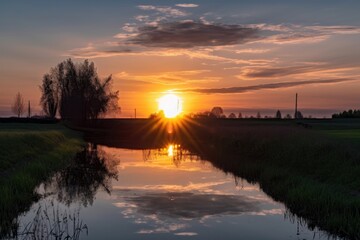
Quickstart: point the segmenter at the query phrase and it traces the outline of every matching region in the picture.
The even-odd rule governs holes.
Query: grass
[[[207,159],[216,166],[226,171],[230,172],[254,182],[258,182],[263,190],[275,199],[284,202],[289,209],[295,214],[306,219],[310,227],[318,226],[323,229],[335,234],[348,237],[352,239],[360,239],[360,170],[359,129],[332,129],[310,130],[294,125],[273,126],[268,124],[258,125],[256,127],[244,124],[237,127],[220,127],[202,144],[208,147],[202,151]]]
[[[27,210],[31,204],[38,197],[34,190],[37,185],[48,178],[56,171],[66,166],[77,152],[81,150],[84,143],[79,133],[70,130],[59,124],[20,124],[2,123],[0,126],[0,190],[1,194],[0,203],[0,236],[8,235],[10,229],[16,228],[16,223],[14,219],[20,213]]]

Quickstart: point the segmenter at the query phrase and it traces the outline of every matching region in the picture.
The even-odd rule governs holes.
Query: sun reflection
[[[173,157],[174,155],[174,145],[172,144],[168,146],[167,152],[169,157]]]

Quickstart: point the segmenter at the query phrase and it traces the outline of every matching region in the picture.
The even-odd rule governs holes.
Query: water
[[[67,236],[71,239],[262,239],[328,239],[327,234],[316,229],[311,230],[302,222],[288,213],[284,205],[273,200],[262,191],[257,184],[250,184],[245,180],[226,173],[213,167],[211,163],[183,149],[178,145],[168,145],[161,149],[151,150],[133,150],[100,146],[91,147],[78,156],[76,164],[56,174],[51,180],[40,185],[37,191],[43,196],[41,200],[34,204],[28,212],[18,218],[20,238],[41,238],[58,236],[61,240]]]

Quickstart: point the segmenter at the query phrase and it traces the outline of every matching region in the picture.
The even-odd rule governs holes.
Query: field
[[[11,225],[17,225],[15,221],[18,214],[27,210],[31,203],[38,198],[34,191],[35,187],[41,182],[52,175],[56,171],[66,166],[77,152],[81,150],[84,143],[80,134],[70,130],[59,124],[35,124],[13,123],[0,123],[0,190],[1,194],[0,203],[0,236],[4,236],[9,234],[7,231],[11,229]]]

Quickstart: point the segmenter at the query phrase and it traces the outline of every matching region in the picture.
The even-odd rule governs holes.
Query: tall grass
[[[245,178],[251,181],[258,182],[263,190],[275,199],[284,202],[290,210],[298,216],[306,218],[310,227],[317,226],[332,233],[360,240],[360,152],[356,144],[353,145],[317,131],[303,129],[290,126],[259,126],[253,127],[244,127],[224,129],[219,128],[205,139],[207,149],[203,150],[204,157],[210,161],[216,166],[224,170]]]
[[[38,124],[0,124],[0,191],[1,195],[0,202],[0,236],[12,235],[8,231],[16,228],[14,220],[19,213],[27,210],[33,201],[38,197],[34,190],[39,183],[45,180],[56,171],[66,166],[77,152],[81,150],[83,143],[80,134],[69,130],[59,124],[40,125]]]

